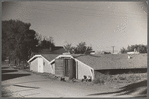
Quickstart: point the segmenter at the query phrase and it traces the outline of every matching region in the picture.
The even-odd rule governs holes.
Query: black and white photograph
[[[89,1],[75,1],[71,0],[65,1],[23,1],[19,0],[15,1],[4,1],[0,3],[2,8],[1,21],[1,97],[6,98],[129,98],[133,97],[138,98],[147,98],[147,69],[148,65],[147,56],[148,48],[147,44],[148,40],[148,1],[144,0],[132,1]]]

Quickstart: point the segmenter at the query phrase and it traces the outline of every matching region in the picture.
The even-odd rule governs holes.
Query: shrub
[[[96,72],[96,76],[94,80],[93,79],[93,83],[98,84],[113,83],[129,83],[138,81],[142,79],[147,79],[147,74],[140,74],[142,73],[138,74],[132,73],[131,72],[127,74],[121,74],[113,75],[109,75],[109,73],[103,74],[98,72],[97,74]]]
[[[96,73],[96,76],[93,82],[96,84],[98,83],[99,84],[104,84],[109,81],[111,80],[111,75],[109,75],[109,73],[104,74],[100,73]]]
[[[104,84],[106,82],[104,80],[100,79],[95,79],[93,82],[93,83],[98,84]]]

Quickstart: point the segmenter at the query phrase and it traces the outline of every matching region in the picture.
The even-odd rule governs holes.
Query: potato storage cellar
[[[60,77],[68,77],[70,79],[83,79],[84,75],[85,76],[92,78],[93,81],[94,77],[94,69],[91,67],[87,65],[75,58],[73,57],[75,56],[69,55],[53,55],[48,54],[46,55],[36,55],[31,58],[28,62],[30,65],[30,70],[36,72],[46,73],[50,73]]]
[[[41,56],[37,56],[39,57],[34,57],[30,63],[30,70],[35,72],[39,72],[43,73],[43,65],[42,67],[43,63],[43,60]]]
[[[88,78],[86,79],[91,78],[91,80],[94,80],[99,73],[104,73],[108,72],[111,74],[115,74],[124,73],[128,71],[146,72],[147,70],[147,54],[143,54],[135,55],[131,56],[133,57],[132,59],[128,59],[128,55],[127,54],[123,55],[122,54],[118,55],[111,55],[113,54],[99,56],[87,55],[52,55],[48,54],[50,55],[36,55],[28,61],[30,64],[30,69],[37,72],[44,72],[53,74],[60,77],[67,77],[70,79],[80,79],[80,80],[84,78],[85,75]]]
[[[29,61],[28,59],[28,62],[30,66],[30,70],[34,72],[46,73],[50,73],[54,74],[54,69],[55,65],[54,67],[55,64],[52,64],[50,61],[54,60],[58,55],[52,54],[40,54],[42,55],[37,55],[33,56]]]
[[[93,81],[94,77],[94,71],[92,67],[88,66],[77,59],[73,57],[75,56],[71,55],[60,55],[52,62],[50,63],[53,63],[54,61],[55,66],[54,64],[55,68],[55,73],[54,73],[55,75],[61,77],[65,77],[63,78],[68,77],[70,79],[83,79],[85,75],[87,78],[91,78]],[[78,54],[77,56],[79,56]]]
[[[55,62],[55,75],[63,77],[69,77],[69,79],[77,78],[76,77],[76,69],[75,60],[70,58],[58,58],[60,59],[56,59]]]

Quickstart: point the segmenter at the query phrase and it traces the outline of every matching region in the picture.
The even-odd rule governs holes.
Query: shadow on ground
[[[15,86],[19,87],[30,88],[39,89],[41,87],[33,87],[29,86],[17,85],[12,85]]]
[[[17,72],[19,70],[2,70],[2,73],[6,73],[13,72]]]
[[[30,74],[20,74],[16,73],[18,74],[2,74],[2,81],[3,81],[16,78],[26,76],[32,75]]]
[[[96,70],[96,72],[99,72],[105,74],[107,73],[111,75],[124,74],[124,73],[127,74],[127,73],[131,74],[138,73],[147,73],[147,68],[133,68],[131,69],[111,69],[107,70],[109,69],[103,70]]]
[[[6,69],[10,67],[8,67],[3,67],[0,69]]]
[[[140,93],[139,91],[138,98],[139,96],[142,97],[147,97],[147,80],[145,80],[140,82],[139,82],[127,85],[128,86],[121,87],[119,91],[112,92],[100,93],[89,94],[88,96],[102,95],[114,94],[123,95],[128,95],[133,93],[141,89],[142,88],[146,87],[144,91],[143,89]]]

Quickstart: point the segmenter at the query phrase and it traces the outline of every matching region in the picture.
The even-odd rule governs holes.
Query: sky
[[[2,2],[2,20],[8,20],[12,19],[16,20],[20,20],[26,23],[31,23],[30,29],[32,29],[43,36],[49,37],[53,37],[56,46],[62,46],[70,43],[74,46],[81,42],[86,42],[87,46],[92,46],[94,51],[112,51],[112,46],[114,46],[115,52],[120,51],[121,47],[127,48],[128,45],[143,44],[147,45],[147,3],[140,1],[136,2],[128,1],[126,2],[118,1],[65,1],[11,1],[7,2]]]

